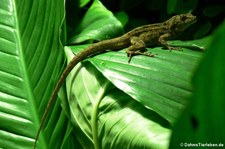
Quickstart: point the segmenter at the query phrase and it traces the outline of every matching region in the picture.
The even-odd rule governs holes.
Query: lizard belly
[[[145,42],[146,46],[150,46],[157,45],[159,44],[158,39],[162,34],[163,34],[165,33],[155,32],[147,32],[149,33],[144,33],[139,36],[141,40],[143,40]]]

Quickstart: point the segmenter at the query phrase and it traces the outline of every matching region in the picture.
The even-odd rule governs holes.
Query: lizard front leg
[[[150,53],[145,52],[141,52],[141,50],[145,49],[145,43],[141,38],[134,36],[130,38],[131,47],[130,45],[126,51],[127,54],[129,58],[128,62],[130,62],[133,55],[143,55],[152,57],[155,55]]]
[[[169,45],[169,44],[165,41],[171,37],[171,34],[169,33],[165,33],[167,34],[164,34],[160,36],[159,36],[158,40],[159,44],[165,47],[171,51],[174,50],[181,50],[180,47],[174,47]]]

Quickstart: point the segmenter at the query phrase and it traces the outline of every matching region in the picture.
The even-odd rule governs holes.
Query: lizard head
[[[182,32],[191,25],[197,21],[197,17],[193,15],[190,13],[185,13],[187,14],[182,14],[173,16],[173,17],[166,21],[166,23],[168,23],[172,31],[173,32],[177,34]]]

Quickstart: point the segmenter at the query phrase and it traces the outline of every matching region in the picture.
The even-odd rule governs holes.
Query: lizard
[[[89,46],[82,51],[77,54],[73,58],[66,67],[59,79],[53,92],[48,103],[44,113],[35,139],[34,148],[36,147],[36,144],[48,112],[53,102],[56,97],[58,92],[65,80],[68,75],[75,66],[80,62],[90,57],[107,51],[108,50],[118,50],[122,49],[127,48],[126,52],[129,59],[128,62],[129,64],[133,55],[145,55],[150,57],[154,57],[156,55],[146,52],[142,52],[143,49],[148,46],[160,45],[170,50],[179,50],[179,47],[174,47],[169,45],[166,41],[172,39],[173,39],[183,32],[187,28],[191,25],[196,22],[197,19],[198,18],[190,13],[185,13],[187,14],[182,14],[176,15],[172,17],[164,22],[146,25],[141,26],[134,29],[128,32],[121,36],[106,40],[101,41],[93,44]]]

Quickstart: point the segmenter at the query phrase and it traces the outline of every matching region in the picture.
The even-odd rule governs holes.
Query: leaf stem
[[[98,123],[98,112],[99,106],[106,92],[106,88],[109,86],[110,82],[111,81],[107,81],[107,83],[105,83],[103,87],[99,90],[99,93],[96,99],[97,99],[93,107],[93,109],[91,119],[91,125],[92,129],[93,141],[95,149],[100,149],[99,145],[98,130],[97,121]]]

